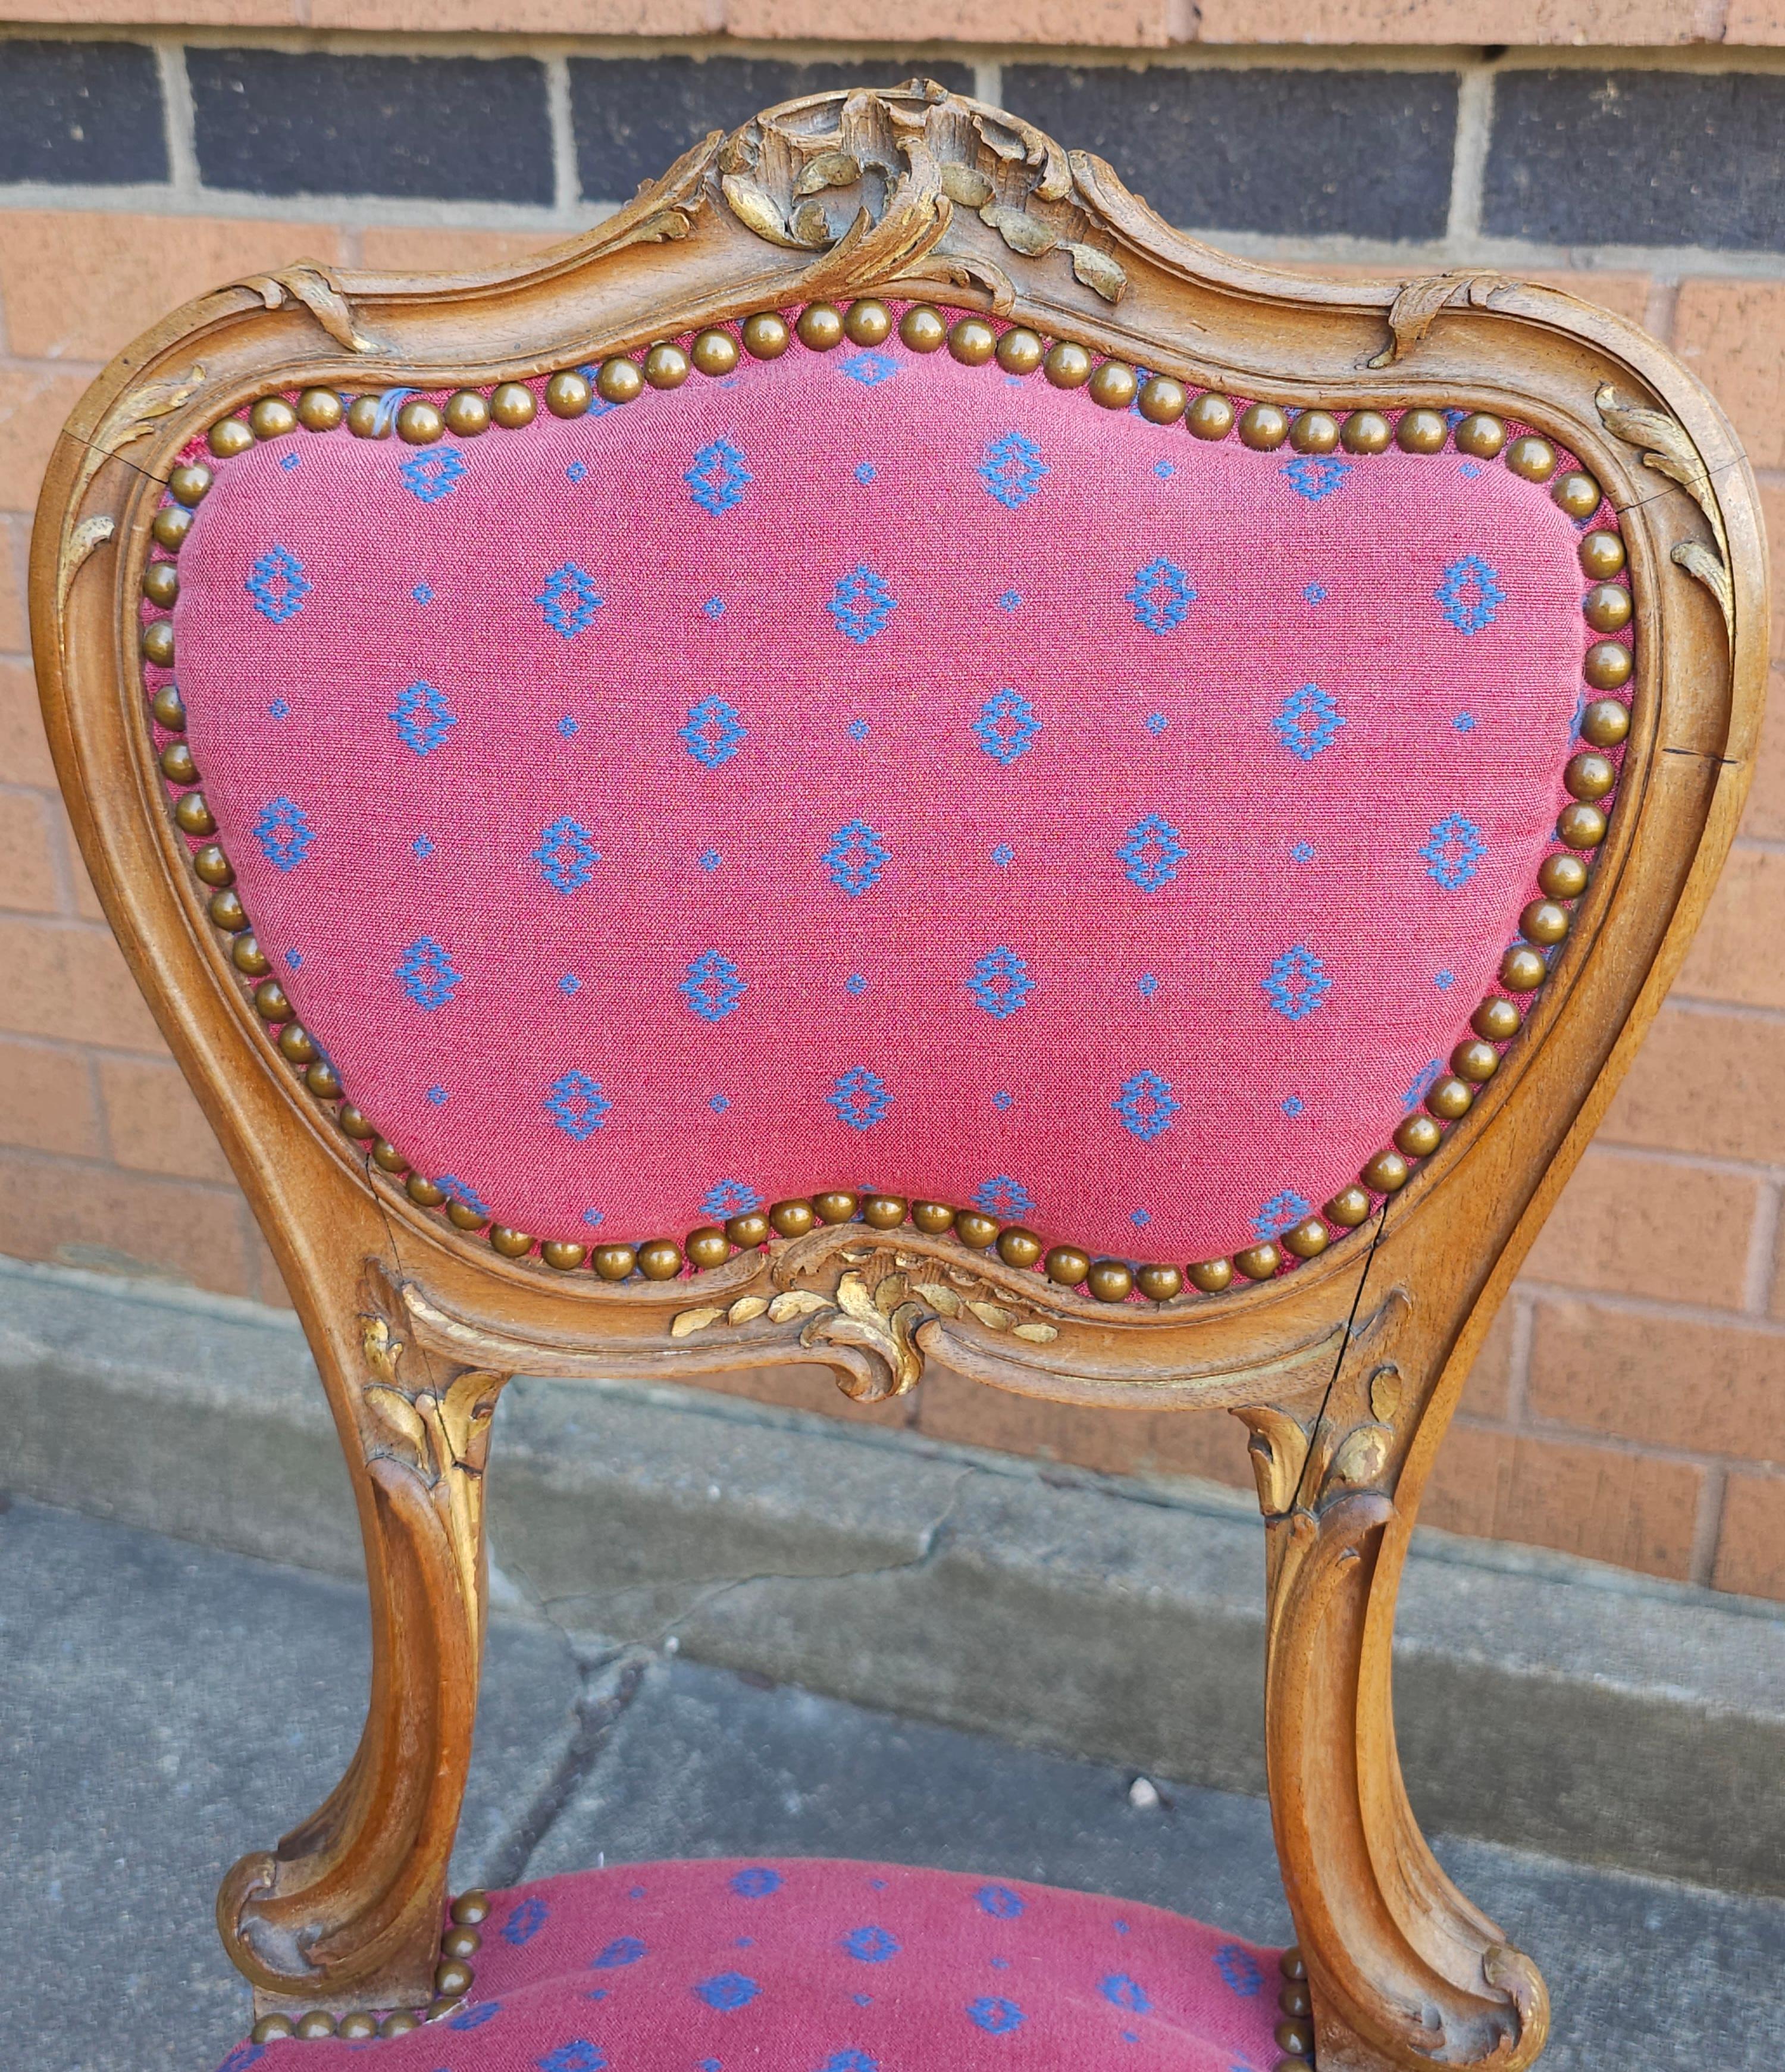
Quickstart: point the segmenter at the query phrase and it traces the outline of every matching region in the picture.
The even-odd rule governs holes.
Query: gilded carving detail
[[[352,352],[364,354],[377,351],[376,342],[362,335],[357,327],[353,307],[327,269],[315,265],[302,265],[249,278],[239,284],[258,294],[267,310],[279,309],[290,298],[306,307],[331,339]]]
[[[730,212],[755,235],[775,245],[821,254],[800,277],[801,294],[839,294],[909,269],[936,249],[960,209],[973,211],[1010,250],[1030,259],[1061,252],[1077,279],[1109,303],[1119,301],[1128,283],[1121,262],[1090,238],[1092,220],[1074,202],[1074,172],[1064,154],[1036,129],[925,81],[892,92],[853,92],[841,102],[820,96],[763,116],[727,137],[717,157],[720,189]],[[963,285],[973,281],[990,290],[995,310],[1010,307],[1014,290],[994,261],[953,251],[936,259],[940,271]]]
[[[506,1375],[475,1368],[455,1371],[445,1383],[410,1388],[400,1375],[399,1367],[405,1346],[380,1315],[366,1314],[360,1318],[362,1355],[372,1378],[362,1384],[361,1397],[372,1421],[364,1439],[367,1457],[398,1461],[424,1484],[450,1546],[474,1637],[481,1628],[483,1486],[491,1416]]]
[[[1712,532],[1714,549],[1697,541],[1680,541],[1672,548],[1670,558],[1711,591],[1718,605],[1732,648],[1734,638],[1733,586],[1729,571],[1729,548],[1726,529],[1708,467],[1686,430],[1677,421],[1655,409],[1620,403],[1609,383],[1597,390],[1594,402],[1608,430],[1628,443],[1643,447],[1643,463],[1685,489],[1702,512]]]

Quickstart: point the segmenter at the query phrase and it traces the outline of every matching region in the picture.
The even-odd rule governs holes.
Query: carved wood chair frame
[[[31,585],[37,668],[56,763],[90,872],[132,968],[256,1209],[320,1367],[358,1499],[372,1594],[374,1666],[364,1736],[339,1786],[311,1819],[228,1874],[217,1920],[261,2012],[422,2007],[435,1998],[445,1879],[470,1750],[486,1609],[482,1484],[493,1405],[511,1374],[670,1378],[746,1365],[816,1361],[864,1399],[910,1388],[929,1357],[992,1386],[1065,1402],[1232,1409],[1248,1423],[1268,1539],[1267,1768],[1277,1845],[1327,2069],[1532,2062],[1548,2030],[1542,1976],[1437,1867],[1409,1808],[1394,1747],[1389,1655],[1396,1586],[1421,1487],[1470,1363],[1513,1276],[1677,970],[1729,843],[1749,779],[1767,657],[1765,553],[1752,478],[1728,421],[1693,379],[1635,326],[1558,290],[1474,273],[1406,282],[1294,276],[1229,257],[1171,231],[1092,156],[1065,151],[1021,121],[917,81],[895,92],[813,97],[707,141],[587,236],[504,269],[424,277],[296,268],[200,295],[121,354],[85,396],[57,445],[39,511]],[[552,373],[726,319],[865,294],[989,311],[1185,382],[1293,408],[1466,409],[1518,418],[1577,454],[1620,511],[1635,610],[1634,715],[1616,810],[1568,937],[1518,1038],[1437,1153],[1322,1255],[1279,1276],[1145,1306],[1097,1303],[944,1233],[824,1223],[678,1279],[607,1283],[498,1252],[417,1201],[348,1136],[272,1036],[208,911],[145,724],[138,608],[156,510],[183,446],[225,413],[311,385],[345,393],[446,389]]]

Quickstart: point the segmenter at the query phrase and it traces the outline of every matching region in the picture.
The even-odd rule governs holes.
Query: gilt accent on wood
[[[315,1815],[231,1871],[218,1900],[219,1927],[263,2015],[423,2008],[434,2003],[446,1870],[470,1752],[485,1610],[483,1499],[496,1396],[514,1372],[664,1381],[789,1361],[824,1367],[866,1403],[904,1394],[932,1361],[989,1385],[1076,1404],[1231,1410],[1246,1422],[1268,1543],[1268,1777],[1283,1877],[1307,1970],[1320,2072],[1522,2071],[1543,2049],[1549,2007],[1539,1969],[1449,1883],[1417,1831],[1399,1774],[1389,1684],[1394,1599],[1425,1478],[1487,1327],[1683,959],[1734,832],[1751,768],[1769,646],[1763,548],[1753,478],[1725,418],[1689,375],[1635,327],[1561,292],[1476,271],[1415,282],[1294,277],[1228,257],[1171,230],[1097,158],[1064,150],[1019,120],[919,82],[796,101],[695,146],[653,187],[582,237],[487,273],[413,277],[302,265],[208,292],[205,286],[97,380],[56,448],[39,511],[31,577],[34,647],[51,743],[84,857],[126,958],[253,1206],[309,1338],[342,1441],[366,1544],[374,1655],[366,1731],[343,1782]],[[792,1219],[701,1233],[704,1256],[619,1244],[604,1280],[585,1246],[496,1226],[377,1135],[268,968],[198,783],[171,661],[176,545],[212,478],[187,464],[261,438],[368,438],[434,450],[552,411],[641,395],[652,347],[722,331],[715,370],[755,317],[785,351],[791,318],[821,305],[812,335],[841,334],[849,298],[964,312],[960,346],[986,359],[1012,330],[1032,371],[1051,341],[1114,413],[1145,372],[1177,439],[1256,434],[1290,460],[1396,450],[1476,467],[1455,423],[1479,419],[1483,451],[1526,426],[1534,482],[1564,452],[1610,507],[1618,645],[1615,738],[1574,758],[1567,848],[1500,974],[1453,1092],[1409,1113],[1303,1253],[1267,1231],[1232,1256],[1056,1283],[1044,1256],[962,1202],[877,1227],[854,1194],[833,1224],[802,1200]]]

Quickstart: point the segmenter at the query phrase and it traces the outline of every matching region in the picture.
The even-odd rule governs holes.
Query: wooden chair
[[[1422,1483],[1483,1334],[1676,972],[1729,844],[1748,781],[1767,652],[1764,551],[1753,480],[1728,422],[1693,379],[1636,327],[1564,292],[1478,272],[1376,283],[1272,272],[1173,232],[1110,172],[1010,117],[918,82],[792,103],[704,143],[586,236],[495,272],[415,278],[294,267],[190,301],[112,363],[62,434],[39,510],[31,591],[38,668],[56,758],[89,869],[134,971],[257,1209],[322,1370],[360,1503],[376,1654],[365,1733],[339,1788],[305,1824],[228,1874],[217,1919],[259,2019],[232,2066],[384,2033],[393,2065],[663,2068],[733,2062],[709,2031],[779,2066],[1297,2063],[1353,2069],[1532,2063],[1549,2020],[1541,1975],[1438,1869],[1402,1790],[1389,1694],[1394,1598]],[[447,1906],[445,1881],[471,1744],[486,1606],[482,1492],[492,1410],[509,1375],[669,1377],[808,1361],[867,1401],[914,1388],[931,1358],[996,1388],[1072,1403],[1229,1408],[1248,1424],[1269,1544],[1268,1762],[1275,1835],[1300,1947],[1264,1987],[1259,1952],[1133,1908],[1133,1962],[1091,1954],[1107,1903],[862,1866],[654,1867],[664,1935],[758,1906],[751,1963],[651,1985],[629,1870]],[[897,1951],[926,1936],[923,1993],[829,1934],[851,1908]],[[889,1988],[821,2035],[848,1964]],[[775,1891],[809,1941],[770,1948]],[[965,1963],[1015,1967],[968,2002]]]

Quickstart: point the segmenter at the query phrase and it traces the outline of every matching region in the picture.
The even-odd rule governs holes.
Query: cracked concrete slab
[[[211,1895],[229,1861],[317,1803],[350,1757],[364,1708],[366,1622],[360,1590],[342,1582],[22,1503],[0,1517],[0,1560],[10,1586],[0,1629],[0,1890],[8,1960],[0,1972],[0,2063],[10,2072],[195,2072],[217,2062],[245,2025],[247,1992],[228,1967],[211,1920]],[[1133,1803],[1129,1769],[1079,1762],[635,1648],[595,1646],[494,1618],[466,1831],[454,1867],[459,1882],[677,1854],[860,1854],[1034,1877],[1188,1910],[1267,1941],[1287,1926],[1263,1803],[1160,1778],[1151,1810]],[[1609,1873],[1453,1837],[1437,1851],[1462,1887],[1541,1959],[1557,2003],[1553,2071],[1772,2072],[1785,2038],[1775,1983],[1785,1959],[1785,1903]]]
[[[518,1379],[498,1411],[489,1494],[498,1606],[618,1645],[677,1641],[687,1656],[763,1673],[835,1696],[1096,1759],[1141,1765],[1224,1790],[1261,1787],[1262,1528],[1248,1503],[1205,1485],[1108,1480],[709,1393]],[[1564,1558],[1421,1533],[1408,1572],[1395,1655],[1397,1720],[1410,1794],[1427,1825],[1615,1864],[1766,1892],[1785,1889],[1785,1607],[1735,1600]],[[343,1576],[359,1572],[358,1536],[331,1425],[295,1323],[245,1303],[0,1261],[0,1416],[17,1438],[6,1476],[25,1494]]]
[[[0,1901],[7,1959],[0,1976],[0,2064],[10,2072],[192,2072],[218,2060],[243,2029],[246,1991],[226,1959],[212,1918],[216,1886],[227,1867],[249,1849],[269,1847],[321,1803],[344,1770],[364,1722],[368,1659],[367,1613],[361,1587],[18,1502],[0,1518]],[[459,1884],[482,1882],[501,1854],[516,1811],[541,1790],[570,1741],[579,1673],[563,1636],[530,1625],[493,1622],[473,1772],[454,1865]]]

